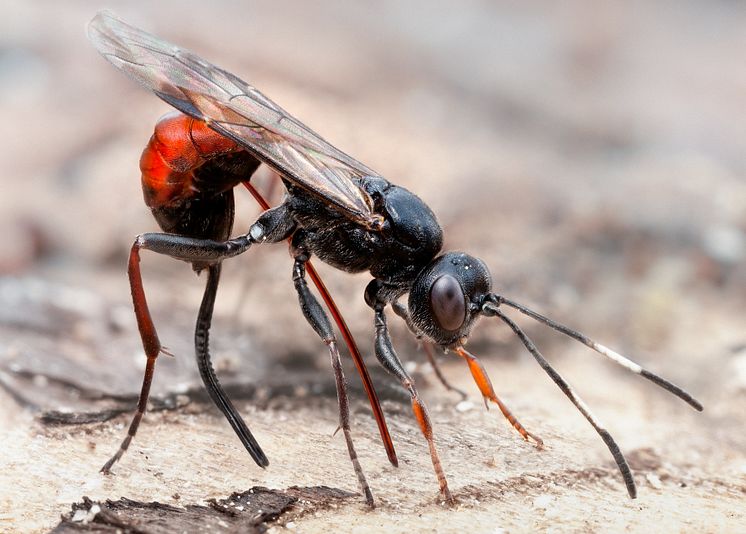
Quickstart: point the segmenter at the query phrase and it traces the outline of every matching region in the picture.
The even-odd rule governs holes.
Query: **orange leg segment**
[[[148,306],[144,290],[140,266],[140,250],[144,249],[186,261],[203,261],[216,262],[242,253],[250,247],[252,243],[245,235],[224,242],[191,238],[161,233],[146,233],[137,237],[131,249],[129,258],[128,271],[135,314],[147,362],[136,412],[129,427],[127,435],[113,457],[108,460],[101,470],[104,473],[109,473],[113,464],[120,459],[129,446],[135,435],[145,412],[155,369],[155,363],[159,353],[167,353],[161,345]],[[260,467],[268,464],[266,457],[248,430],[244,430],[245,437],[239,436]],[[230,417],[240,420],[234,409],[230,407]],[[245,425],[241,419],[240,424]]]
[[[413,412],[423,435],[427,441],[435,474],[439,484],[441,495],[444,501],[450,505],[455,503],[448,487],[447,480],[434,441],[432,424],[426,406],[417,393],[414,382],[405,369],[395,351],[389,333],[383,304],[375,301],[376,297],[373,297],[375,316],[375,328],[376,332],[375,345],[375,354],[384,369],[397,378],[401,384],[410,394]]]
[[[147,408],[147,403],[154,374],[156,360],[160,352],[164,352],[162,348],[148,307],[143,285],[140,267],[140,243],[138,239],[131,248],[128,264],[128,273],[136,319],[147,361],[136,412],[130,424],[127,434],[116,453],[107,461],[100,471],[105,474],[109,474],[113,465],[121,458],[128,448],[136,433]]]
[[[473,378],[484,398],[486,405],[488,400],[494,402],[499,408],[504,416],[512,426],[526,441],[533,442],[538,449],[543,448],[543,440],[539,437],[527,431],[511,412],[503,402],[497,397],[485,368],[477,358],[462,347],[460,347],[454,350],[460,356],[466,360]]]
[[[448,487],[447,480],[434,442],[432,424],[426,406],[420,399],[413,385],[410,382],[409,387],[413,412],[423,435],[427,441],[431,458],[438,482],[440,491],[446,503],[451,504],[455,503]]]

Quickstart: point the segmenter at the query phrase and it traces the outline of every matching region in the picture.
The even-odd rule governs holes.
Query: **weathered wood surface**
[[[640,497],[630,502],[605,446],[504,328],[483,320],[469,346],[489,368],[495,388],[528,428],[546,440],[544,452],[522,442],[495,410],[485,411],[463,363],[444,356],[448,378],[471,394],[468,404],[443,391],[400,324],[393,333],[402,358],[411,364],[434,418],[438,446],[458,504],[453,510],[440,505],[426,447],[413,422],[406,396],[371,363],[400,458],[398,470],[388,464],[353,368],[348,365],[356,444],[379,507],[370,513],[356,495],[355,479],[336,427],[334,389],[326,353],[298,312],[284,246],[257,250],[226,265],[216,314],[213,349],[219,371],[271,460],[268,470],[258,469],[200,390],[192,355],[191,331],[202,288],[187,266],[145,255],[146,284],[163,341],[178,357],[159,360],[152,406],[131,449],[109,478],[97,473],[124,435],[144,364],[128,299],[124,259],[134,234],[155,229],[139,193],[137,158],[164,106],[107,66],[84,40],[82,26],[93,15],[87,2],[43,3],[10,0],[0,24],[0,145],[4,154],[0,220],[5,241],[0,262],[0,532],[106,528],[120,520],[147,532],[181,528],[187,511],[203,529],[269,528],[275,531],[439,532],[604,531],[735,531],[746,522],[746,335],[743,328],[746,297],[746,134],[743,57],[746,11],[739,3],[645,3],[630,9],[603,2],[572,2],[556,7],[460,2],[445,9],[391,1],[367,8],[331,3],[252,5],[232,2],[124,4],[118,14],[197,51],[251,81],[338,146],[425,198],[446,228],[447,246],[483,257],[492,270],[496,288],[596,337],[687,388],[706,405],[702,414],[545,329],[522,321],[541,349],[588,401],[630,457]],[[366,354],[371,352],[372,318],[361,297],[367,279],[320,267]],[[225,521],[210,504],[261,486],[277,508],[268,518],[236,513]],[[247,196],[239,198],[238,232],[258,213]]]

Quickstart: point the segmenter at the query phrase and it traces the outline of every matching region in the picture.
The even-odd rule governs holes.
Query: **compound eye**
[[[464,324],[466,313],[466,304],[462,288],[456,278],[450,275],[442,275],[432,284],[430,292],[430,301],[432,310],[436,320],[441,328],[451,331],[457,330]]]

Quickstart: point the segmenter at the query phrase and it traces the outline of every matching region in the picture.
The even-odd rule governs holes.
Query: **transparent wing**
[[[290,115],[255,88],[235,76],[189,52],[125,23],[108,12],[99,12],[88,25],[88,37],[101,54],[112,64],[177,109],[206,123],[217,132],[236,141],[261,160],[275,169],[290,181],[311,193],[327,200],[350,218],[370,227],[378,226],[381,217],[374,214],[370,197],[354,183],[351,179],[377,173],[334,147],[309,128]]]

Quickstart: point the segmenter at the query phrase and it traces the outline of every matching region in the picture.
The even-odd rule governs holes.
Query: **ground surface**
[[[504,328],[483,319],[469,345],[485,361],[498,394],[547,446],[540,452],[519,439],[496,410],[485,411],[463,363],[442,357],[447,377],[471,394],[467,403],[442,389],[401,324],[393,328],[394,341],[415,375],[434,418],[437,442],[457,503],[451,510],[439,503],[427,449],[411,417],[407,397],[370,363],[400,458],[398,470],[388,464],[354,370],[348,365],[356,445],[379,506],[371,513],[362,504],[336,423],[333,383],[324,350],[298,312],[284,246],[254,251],[225,265],[213,336],[214,359],[236,402],[271,459],[267,470],[257,468],[201,391],[192,356],[191,331],[202,288],[187,266],[147,255],[144,261],[146,283],[161,337],[177,358],[159,360],[152,406],[131,449],[109,478],[97,473],[125,433],[144,363],[129,302],[124,263],[134,234],[155,229],[139,193],[137,158],[164,106],[99,59],[83,37],[83,24],[94,14],[88,2],[47,3],[11,0],[0,23],[0,142],[3,166],[0,223],[5,242],[0,260],[0,532],[38,532],[130,528],[142,531],[261,529],[305,531],[445,532],[599,531],[738,532],[746,522],[746,305],[746,71],[742,70],[746,8],[733,2],[574,2],[518,8],[514,3],[461,2],[433,9],[430,3],[379,2],[368,8],[323,2],[304,7],[284,2],[256,6],[238,2],[110,4],[122,17],[192,49],[251,81],[334,143],[390,178],[420,194],[440,217],[450,249],[464,249],[483,258],[493,271],[495,289],[580,329],[690,390],[706,407],[701,413],[537,324],[520,322],[605,423],[630,460],[640,492],[631,502],[604,444]],[[372,319],[361,298],[367,279],[319,267],[366,355],[371,353]],[[247,196],[239,196],[238,232],[258,213]]]

